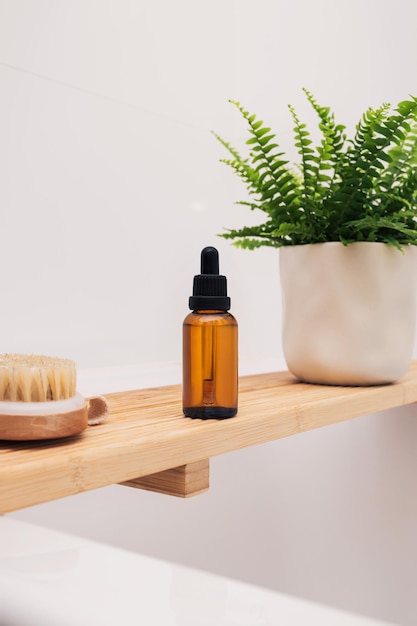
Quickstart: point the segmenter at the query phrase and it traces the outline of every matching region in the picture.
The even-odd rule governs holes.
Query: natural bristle
[[[66,399],[76,395],[76,366],[72,360],[40,355],[10,354],[0,354],[0,401],[40,402]]]

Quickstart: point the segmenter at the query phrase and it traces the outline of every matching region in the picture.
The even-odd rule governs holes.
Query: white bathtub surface
[[[342,612],[264,589],[159,560],[132,553],[18,521],[3,515],[0,520],[0,626],[114,626],[118,624],[125,626],[272,626],[278,624],[285,626],[382,626],[381,622]]]

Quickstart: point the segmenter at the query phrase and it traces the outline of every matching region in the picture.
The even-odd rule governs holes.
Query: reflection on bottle
[[[215,387],[215,341],[216,335],[211,324],[203,329],[203,342],[205,345],[203,352],[203,405],[214,405],[216,400]]]

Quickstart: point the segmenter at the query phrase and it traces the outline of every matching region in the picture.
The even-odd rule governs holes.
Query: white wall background
[[[0,165],[3,179],[0,188],[2,291],[0,351],[43,352],[73,358],[83,368],[151,362],[179,362],[181,349],[181,327],[202,247],[210,243],[220,249],[222,271],[228,275],[233,310],[240,324],[240,354],[243,363],[266,361],[282,368],[277,251],[243,252],[215,236],[225,227],[238,227],[254,218],[233,202],[245,197],[244,189],[229,170],[217,160],[225,154],[210,133],[212,129],[242,146],[246,130],[227,100],[234,97],[275,127],[284,148],[291,148],[289,102],[308,115],[301,89],[305,85],[351,129],[366,106],[398,101],[417,91],[417,5],[411,0],[389,4],[376,0],[175,0],[0,0]],[[417,572],[416,425],[412,409],[406,407],[213,460],[211,493],[186,502],[116,486],[20,512],[16,516],[258,583],[287,592],[410,626],[417,624],[416,576]]]

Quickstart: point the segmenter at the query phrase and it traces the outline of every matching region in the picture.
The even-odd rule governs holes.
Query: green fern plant
[[[290,164],[271,129],[235,101],[230,101],[239,111],[247,123],[250,136],[246,143],[250,146],[249,155],[243,158],[231,144],[215,134],[231,156],[221,160],[233,169],[246,185],[251,200],[238,202],[252,209],[260,209],[265,215],[265,221],[259,225],[227,230],[221,237],[235,240],[235,245],[250,249],[266,246],[276,247],[334,241],[339,241],[346,245],[358,241],[383,242],[400,248],[404,245],[417,243],[417,98],[412,96],[395,107],[385,104],[377,109],[368,108],[359,121],[353,138],[348,139],[343,125],[337,124],[330,108],[320,106],[310,92],[303,89],[308,101],[317,114],[321,136],[319,143],[314,146],[307,125],[301,122],[294,108],[289,106],[294,126],[295,145],[300,156],[298,170]]]

